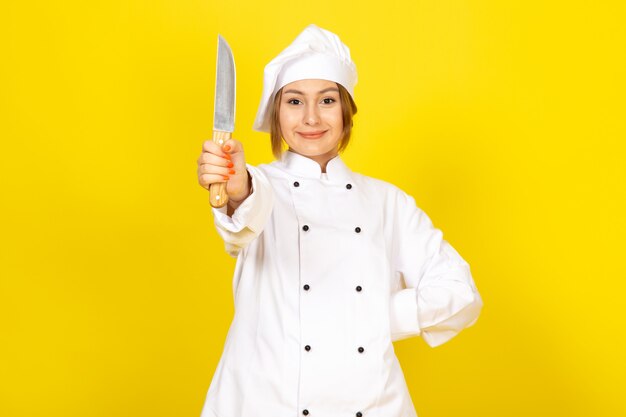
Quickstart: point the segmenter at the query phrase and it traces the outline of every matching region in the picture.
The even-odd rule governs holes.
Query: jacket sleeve
[[[396,202],[396,211],[394,230],[395,257],[393,262],[395,273],[402,277],[406,287],[391,295],[391,334],[394,341],[420,334],[429,346],[436,347],[451,339],[463,329],[474,324],[479,316],[483,303],[472,278],[469,265],[448,242],[443,239],[443,233],[433,225],[426,213],[417,207],[413,198],[400,190]]]
[[[222,237],[225,243],[225,248],[228,254],[234,257],[255,238],[260,235],[272,212],[274,201],[274,192],[268,179],[262,171],[255,167],[247,164],[247,169],[250,174],[252,182],[252,192],[240,206],[235,211],[232,216],[228,216],[226,206],[219,208],[212,208],[214,219],[218,234]]]

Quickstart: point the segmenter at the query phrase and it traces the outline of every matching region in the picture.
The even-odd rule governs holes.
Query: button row
[[[307,408],[302,411],[302,414],[306,416],[310,414]],[[303,231],[307,231],[311,228],[307,225],[304,225],[302,228]],[[357,417],[362,417],[363,413],[359,411],[354,415]],[[352,188],[352,184],[348,183],[345,187],[349,190],[353,189]],[[307,291],[310,289],[310,286],[306,283],[303,288]],[[306,344],[305,349],[307,352],[311,350],[311,346]],[[359,227],[356,227],[355,230],[356,233],[359,233],[363,230]],[[358,352],[363,353],[365,348],[362,347],[358,347]],[[357,285],[356,290],[358,292],[362,292],[362,287]],[[297,180],[293,184],[296,188],[300,186],[300,184]]]
[[[305,345],[304,349],[308,352],[313,348],[309,345]],[[358,347],[357,351],[360,353],[364,353],[365,349],[362,347]]]
[[[305,284],[303,287],[303,288],[305,291],[309,291],[310,290],[310,286],[309,284]],[[361,292],[362,291],[362,287],[359,285],[360,286],[356,286],[355,289],[357,292]]]
[[[363,417],[363,413],[359,411],[354,415],[357,417]],[[306,416],[307,415],[309,414],[309,411],[306,409],[305,408],[302,412],[302,414]]]
[[[304,225],[302,228],[303,231],[307,231],[311,228],[307,225]],[[359,233],[363,230],[359,227],[357,227],[354,229],[356,233]]]
[[[293,186],[297,188],[298,187],[300,186],[300,183],[297,181],[296,180],[293,184]],[[352,184],[348,183],[347,185],[346,183],[346,187],[348,190],[352,189]]]

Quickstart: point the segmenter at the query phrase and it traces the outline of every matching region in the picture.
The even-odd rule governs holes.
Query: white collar
[[[277,163],[280,167],[289,172],[307,178],[322,179],[322,173],[321,166],[314,160],[291,151],[285,151],[280,159]],[[327,179],[331,182],[342,183],[350,183],[352,180],[352,172],[338,155],[332,159],[328,161],[326,168]]]

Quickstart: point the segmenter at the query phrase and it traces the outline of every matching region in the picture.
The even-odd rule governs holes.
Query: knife
[[[216,71],[214,110],[213,141],[217,143],[221,146],[230,138],[234,130],[235,108],[236,81],[235,76],[235,65],[232,51],[228,44],[223,37],[218,34],[218,45]],[[226,182],[211,184],[209,188],[210,198],[210,202],[212,206],[217,208],[222,207],[228,203],[228,196],[226,192]]]

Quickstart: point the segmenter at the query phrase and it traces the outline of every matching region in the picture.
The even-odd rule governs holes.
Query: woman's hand
[[[246,166],[242,143],[234,139],[229,139],[221,146],[211,140],[204,141],[202,153],[197,161],[198,167],[197,171],[199,184],[204,188],[209,189],[210,184],[222,182],[226,182],[226,192],[229,197],[229,204],[230,208],[235,208],[249,196],[250,192],[250,181]]]

